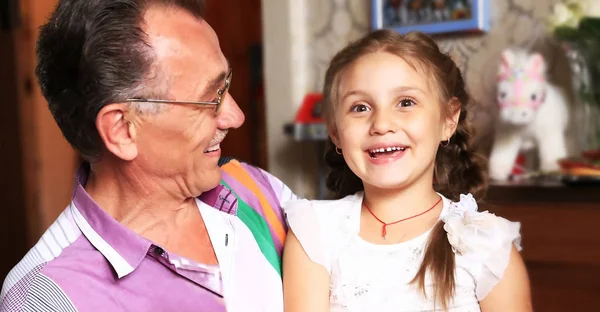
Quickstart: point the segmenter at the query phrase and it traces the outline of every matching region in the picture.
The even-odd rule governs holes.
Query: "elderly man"
[[[222,165],[219,145],[231,128],[237,128],[244,122],[244,115],[228,92],[233,72],[219,47],[218,37],[202,17],[202,0],[61,0],[47,24],[43,26],[38,43],[38,78],[54,118],[68,141],[87,161],[78,171],[71,203],[39,241],[6,278],[1,295],[2,311],[283,311],[280,260],[285,231],[280,202],[295,197],[280,181],[260,170],[233,160]]]

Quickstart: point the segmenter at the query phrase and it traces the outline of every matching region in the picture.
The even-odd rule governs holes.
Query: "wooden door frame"
[[[2,98],[3,108],[0,117],[0,163],[3,167],[0,177],[0,195],[2,199],[4,208],[3,215],[0,219],[0,241],[3,246],[9,246],[9,253],[0,258],[0,280],[4,279],[12,267],[16,264],[29,248],[29,240],[26,205],[27,199],[26,192],[25,171],[23,158],[20,104],[21,100],[21,92],[19,92],[18,80],[19,64],[15,60],[18,54],[17,31],[13,30],[1,29],[0,34],[0,91]]]
[[[219,39],[221,49],[232,65],[233,71],[233,77],[230,92],[244,113],[246,120],[241,128],[232,130],[222,144],[223,156],[235,157],[264,169],[268,169],[267,156],[266,113],[263,88],[264,83],[263,74],[262,33],[262,0],[244,0],[244,2],[228,0],[206,2],[205,18],[208,23],[215,31]]]

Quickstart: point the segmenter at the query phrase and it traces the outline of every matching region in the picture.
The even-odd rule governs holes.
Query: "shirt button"
[[[156,248],[154,250],[154,254],[158,256],[162,256],[164,254],[164,250],[160,247],[156,246]]]

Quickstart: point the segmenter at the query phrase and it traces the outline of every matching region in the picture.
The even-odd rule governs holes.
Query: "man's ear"
[[[129,161],[135,159],[138,153],[138,149],[136,143],[136,130],[133,122],[128,118],[132,116],[125,104],[110,104],[103,107],[98,114],[96,118],[96,126],[99,134],[107,150],[116,156],[124,160]]]
[[[457,128],[461,111],[461,104],[458,99],[454,97],[449,102],[449,114],[447,115],[444,123],[443,136],[440,141],[445,141],[451,138],[455,132]]]

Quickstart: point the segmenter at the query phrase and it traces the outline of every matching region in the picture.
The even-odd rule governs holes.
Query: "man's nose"
[[[226,96],[223,100],[222,106],[218,114],[216,119],[218,128],[223,129],[238,128],[244,123],[245,119],[244,113],[243,113],[238,105],[231,95],[228,92]]]

